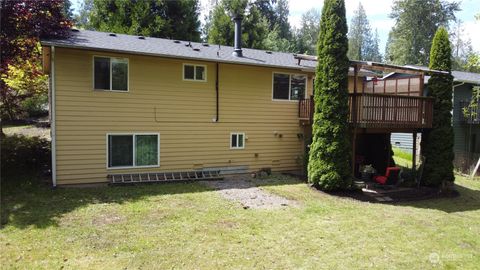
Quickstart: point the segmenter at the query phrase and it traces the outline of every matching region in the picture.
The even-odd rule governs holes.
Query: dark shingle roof
[[[480,74],[478,73],[467,72],[459,71],[452,71],[452,75],[454,76],[454,80],[457,81],[462,82],[475,84],[479,84],[480,86]]]
[[[296,59],[292,53],[275,52],[253,49],[243,48],[243,57],[237,57],[232,55],[233,47],[208,44],[186,41],[178,41],[167,39],[147,37],[141,37],[132,35],[118,34],[85,30],[73,30],[69,38],[44,40],[40,41],[43,46],[52,46],[93,50],[157,56],[186,59],[210,61],[237,64],[263,66],[292,69],[314,72],[317,61],[300,60]],[[358,74],[361,76],[371,76],[371,72],[363,70]]]
[[[454,78],[454,81],[467,83],[476,84],[480,85],[480,74],[478,73],[459,71],[455,71],[455,70],[451,72]],[[424,78],[424,82],[427,83],[430,76],[425,76]],[[427,67],[422,66],[408,65],[405,66],[420,67],[425,68]]]

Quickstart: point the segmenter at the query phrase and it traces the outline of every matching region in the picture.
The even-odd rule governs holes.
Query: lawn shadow
[[[397,205],[402,206],[408,206],[418,208],[439,210],[448,213],[471,211],[480,210],[480,190],[475,190],[461,185],[455,184],[455,189],[458,193],[458,196],[450,197],[443,196],[438,196],[434,198],[416,201],[411,201],[398,203]]]
[[[22,229],[30,226],[34,226],[38,228],[46,228],[52,226],[58,226],[58,221],[62,216],[79,208],[94,204],[114,203],[119,204],[134,202],[145,199],[152,196],[157,196],[204,192],[208,192],[214,189],[204,184],[197,182],[182,182],[178,183],[162,183],[140,184],[121,186],[106,186],[75,188],[63,188],[61,187],[54,189],[43,184],[6,189],[2,188],[1,205],[1,224],[2,228],[7,224]],[[244,186],[245,189],[254,186],[298,184],[300,181],[292,177],[280,177],[277,181],[275,176],[264,179],[251,179],[251,184]]]
[[[27,187],[21,190],[8,191],[2,190],[1,206],[1,221],[2,227],[6,224],[22,229],[30,226],[34,226],[38,228],[44,228],[58,225],[58,218],[79,208],[92,204],[114,203],[119,204],[138,201],[153,196],[201,192],[208,191],[208,188],[196,183],[166,183],[168,184],[124,186],[104,186],[84,188],[58,188],[54,189],[44,185]]]

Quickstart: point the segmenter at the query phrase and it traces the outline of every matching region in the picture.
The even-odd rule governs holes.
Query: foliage
[[[30,180],[38,181],[39,177],[38,176],[50,167],[50,162],[51,158],[50,153],[50,143],[48,140],[37,137],[28,137],[21,135],[14,135],[10,136],[2,136],[1,141],[1,160],[2,184],[17,184],[24,179],[25,175],[36,176],[32,178],[27,178]]]
[[[295,51],[304,54],[317,55],[317,47],[318,39],[320,31],[320,13],[317,9],[312,8],[302,15],[301,20],[301,25],[299,29],[295,29]]]
[[[465,39],[464,34],[465,29],[464,29],[462,20],[458,20],[455,24],[450,33],[450,38],[452,46],[452,70],[456,70],[465,71],[467,67],[468,58],[474,54],[473,48],[470,39]]]
[[[422,177],[427,185],[434,186],[444,186],[449,182],[454,182],[453,167],[453,157],[454,159],[453,146],[454,134],[452,126],[452,117],[451,113],[452,107],[452,90],[453,78],[451,74],[432,74],[428,82],[428,95],[434,98],[433,119],[433,127],[431,131],[424,133],[425,137],[422,141],[422,148],[424,152],[425,160],[423,173]],[[440,70],[450,72],[452,64],[451,57],[451,47],[447,31],[444,27],[440,27],[436,34],[432,43],[432,47],[430,57],[430,69]]]
[[[286,0],[257,0],[252,3],[257,9],[263,17],[267,20],[269,27],[269,31],[275,30],[278,32],[277,34],[280,39],[287,39],[291,38],[291,32],[290,25],[288,21],[289,12],[288,1]]]
[[[448,26],[449,22],[455,20],[455,12],[459,10],[459,3],[445,0],[396,0],[393,5],[390,17],[395,20],[395,25],[390,32],[386,50],[386,61],[389,62],[402,65],[409,64],[428,65],[430,50],[435,32],[440,26]]]
[[[99,31],[111,32],[154,37],[196,41],[200,40],[199,4],[198,0],[187,0],[169,1],[165,0],[147,1],[113,0],[94,0],[87,24],[90,27]],[[86,5],[84,10],[87,12],[89,7]]]
[[[242,43],[246,48],[264,49],[266,48],[265,44],[269,33],[269,24],[266,18],[262,14],[259,8],[253,3],[246,0],[225,0],[217,4],[212,12],[212,16],[209,22],[209,28],[207,32],[207,39],[209,43],[232,46],[234,39],[234,24],[232,21],[233,15],[239,15],[243,17],[242,28]]]
[[[37,117],[44,116],[48,115],[48,96],[46,95],[37,95],[25,99],[22,103],[21,106],[24,110],[26,114],[27,117]]]
[[[360,2],[358,8],[354,13],[354,15],[351,21],[348,37],[349,37],[349,48],[348,55],[349,59],[354,60],[373,61],[377,62],[381,62],[382,57],[379,51],[379,44],[378,33],[379,32],[375,31],[375,36],[372,36],[370,25],[366,14],[364,8]]]
[[[480,55],[472,52],[471,54],[467,56],[467,58],[466,62],[464,66],[464,70],[470,72],[480,73]]]
[[[5,102],[2,114],[11,119],[23,117],[27,108],[23,106],[25,99],[37,98],[42,96],[47,97],[48,88],[47,79],[48,81],[48,76],[42,73],[42,69],[41,62],[34,58],[33,57],[40,57],[40,44],[34,48],[31,59],[27,59],[22,62],[17,62],[13,64],[9,64],[5,73],[1,75],[1,78],[5,84],[6,88],[11,89],[4,94]]]
[[[480,103],[480,86],[474,86],[472,89],[472,96],[470,102],[468,106],[464,107],[462,112],[465,118],[470,119],[477,119],[478,117],[477,113],[478,111],[478,107]]]
[[[79,8],[78,12],[79,13],[74,16],[74,23],[77,28],[88,30],[94,30],[94,29],[90,22],[90,13],[92,12],[93,8],[93,0],[84,0],[81,4]]]
[[[71,23],[65,16],[65,2],[62,0],[40,0],[36,1],[22,0],[24,1],[1,1],[1,26],[0,33],[1,61],[0,70],[2,75],[0,79],[0,91],[2,106],[1,115],[3,119],[14,119],[18,117],[17,113],[22,111],[19,105],[23,98],[37,94],[41,94],[45,95],[46,89],[41,81],[43,77],[40,72],[40,65],[41,61],[40,52],[38,48],[38,42],[40,38],[44,38],[63,37],[68,35]]]
[[[319,188],[326,190],[344,189],[350,187],[351,183],[350,159],[351,155],[348,122],[348,77],[349,61],[347,55],[348,46],[346,17],[345,16],[345,4],[343,0],[325,0],[320,25],[320,31],[317,48],[318,52],[318,63],[316,71],[316,78],[318,82],[315,86],[315,105],[313,129],[313,141],[311,145],[308,172],[309,181]]]

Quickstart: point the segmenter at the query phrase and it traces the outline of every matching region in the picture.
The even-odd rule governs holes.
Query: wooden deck
[[[428,97],[399,95],[364,93],[360,94],[349,94],[349,103],[350,111],[349,122],[354,126],[360,128],[374,129],[405,130],[423,129],[432,127],[433,110],[433,99]],[[314,106],[312,99],[305,99],[299,101],[299,119],[303,122],[312,123],[313,118]]]

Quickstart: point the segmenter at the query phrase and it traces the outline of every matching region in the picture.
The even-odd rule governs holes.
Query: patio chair
[[[386,173],[385,176],[382,176],[378,175],[373,177],[374,181],[382,185],[395,185],[398,181],[400,172],[400,168],[398,167],[387,167]]]

